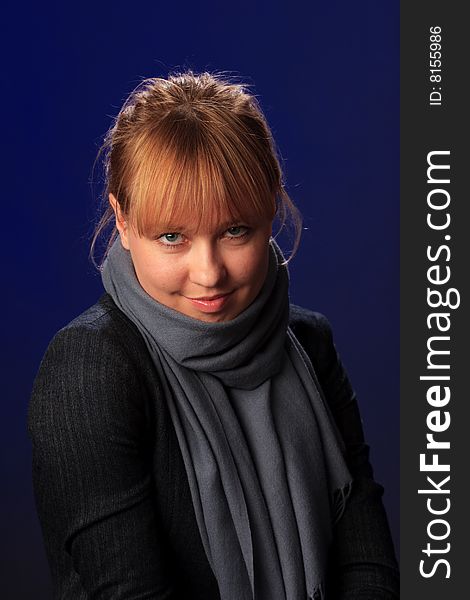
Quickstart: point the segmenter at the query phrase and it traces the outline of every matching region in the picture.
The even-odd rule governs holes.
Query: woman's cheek
[[[187,277],[187,271],[184,266],[175,261],[171,260],[171,257],[165,257],[168,259],[158,263],[155,267],[154,276],[159,286],[170,291],[178,291],[183,288]]]

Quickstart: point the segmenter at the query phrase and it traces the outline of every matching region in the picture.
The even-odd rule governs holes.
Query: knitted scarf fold
[[[278,245],[271,238],[268,274],[260,293],[250,306],[231,321],[214,323],[197,320],[159,303],[147,294],[137,279],[129,251],[124,250],[118,237],[110,250],[102,269],[103,285],[119,308],[135,323],[143,337],[159,374],[184,461],[199,530],[207,557],[217,580],[222,600],[298,600],[324,597],[328,551],[332,540],[332,526],[341,515],[351,486],[351,478],[344,461],[342,444],[323,399],[311,362],[289,328],[288,272]]]

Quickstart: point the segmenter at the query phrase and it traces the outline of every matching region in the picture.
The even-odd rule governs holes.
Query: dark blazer
[[[64,600],[92,599],[135,600],[215,600],[220,598],[216,581],[207,560],[197,526],[182,456],[156,370],[141,335],[135,326],[116,306],[107,293],[99,301],[57,333],[47,348],[34,383],[29,412],[29,430],[33,446],[33,478],[36,502],[54,585],[54,598]],[[329,322],[322,315],[291,305],[290,326],[311,359],[323,391],[346,445],[348,464],[354,479],[353,489],[344,514],[336,527],[330,563],[329,598],[372,600],[398,598],[398,572],[390,533],[381,497],[384,489],[374,481],[355,396],[334,346]]]

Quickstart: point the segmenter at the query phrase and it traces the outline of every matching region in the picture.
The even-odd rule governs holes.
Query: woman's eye
[[[161,235],[157,238],[159,242],[163,244],[163,245],[172,246],[177,245],[183,242],[183,238],[182,234],[173,232],[169,232]]]
[[[229,238],[239,238],[243,237],[248,234],[249,231],[248,227],[244,226],[233,226],[229,228],[228,228],[226,232],[227,233]]]

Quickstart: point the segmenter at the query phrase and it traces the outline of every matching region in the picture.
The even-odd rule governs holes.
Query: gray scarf
[[[268,273],[263,287],[255,301],[232,321],[209,323],[192,318],[157,302],[144,291],[135,274],[131,257],[118,238],[114,243],[103,266],[102,277],[105,288],[119,308],[136,324],[144,339],[159,373],[183,457],[198,525],[204,548],[217,581],[222,600],[298,600],[324,597],[328,550],[332,540],[332,526],[341,515],[351,484],[351,479],[342,455],[343,449],[322,395],[309,359],[289,328],[288,273],[279,246],[271,239]]]

